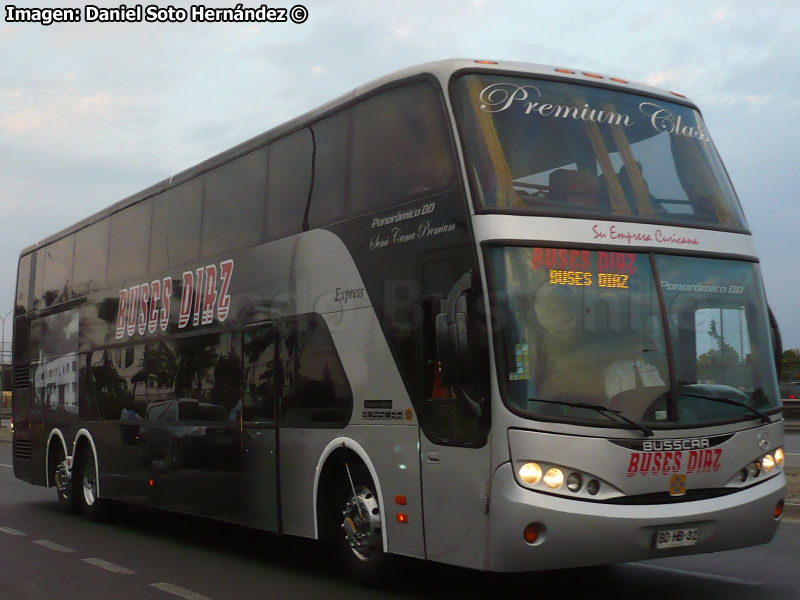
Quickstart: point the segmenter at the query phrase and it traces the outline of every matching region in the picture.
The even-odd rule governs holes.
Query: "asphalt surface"
[[[409,560],[396,561],[393,580],[383,591],[358,586],[337,570],[314,541],[270,535],[215,522],[149,510],[117,508],[110,523],[93,523],[60,510],[53,490],[31,486],[15,479],[10,468],[10,444],[0,442],[0,599],[5,600],[102,600],[208,600],[259,600],[279,598],[338,598],[355,600],[363,598],[475,598],[568,593],[569,597],[603,599],[693,600],[703,598],[800,600],[800,570],[796,569],[800,549],[800,516],[787,515],[773,543],[760,547],[714,554],[663,559],[644,563],[529,574],[488,574]]]

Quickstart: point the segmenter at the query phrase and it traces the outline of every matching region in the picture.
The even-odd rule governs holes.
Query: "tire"
[[[390,583],[388,566],[391,558],[383,551],[383,529],[381,523],[381,510],[373,481],[365,467],[353,464],[350,468],[352,486],[346,470],[337,483],[329,516],[329,526],[330,538],[337,561],[348,577],[363,585],[374,587],[382,587]]]
[[[85,448],[80,456],[79,469],[73,475],[73,494],[81,512],[91,520],[96,521],[104,520],[106,516],[106,502],[97,495],[97,472],[94,454],[90,448]]]
[[[60,506],[69,513],[76,514],[80,512],[81,506],[78,500],[78,496],[75,492],[76,488],[74,480],[69,480],[65,486],[59,485],[59,480],[63,475],[59,475],[59,467],[66,459],[63,449],[59,448],[57,459],[56,468],[54,469],[56,490],[58,501]]]

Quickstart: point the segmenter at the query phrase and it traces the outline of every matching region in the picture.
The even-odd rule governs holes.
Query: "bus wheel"
[[[383,537],[381,521],[381,511],[372,481],[365,469],[356,467],[351,469],[352,485],[346,474],[340,482],[337,497],[338,512],[334,518],[336,527],[333,538],[339,562],[349,575],[364,585],[380,585],[386,582],[388,556],[383,550]]]
[[[87,448],[82,454],[79,471],[76,473],[77,479],[73,488],[73,493],[78,496],[77,501],[83,513],[91,520],[101,520],[104,516],[104,501],[98,497],[97,472],[94,455],[91,449]]]
[[[75,492],[75,481],[69,478],[67,473],[66,458],[62,449],[57,452],[57,460],[54,480],[56,488],[59,505],[71,513],[78,513],[81,507],[79,502],[79,498]]]

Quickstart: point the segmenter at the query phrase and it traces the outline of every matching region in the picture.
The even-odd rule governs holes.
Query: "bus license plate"
[[[696,544],[699,538],[699,528],[681,528],[683,529],[662,530],[657,532],[655,538],[655,549],[665,549],[678,547],[691,546]]]

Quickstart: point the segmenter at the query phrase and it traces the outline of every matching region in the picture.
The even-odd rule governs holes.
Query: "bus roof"
[[[100,220],[216,167],[309,125],[327,115],[388,84],[426,75],[433,75],[446,86],[451,76],[461,71],[491,72],[538,76],[638,93],[657,97],[696,108],[685,96],[646,84],[584,70],[513,61],[465,59],[447,59],[420,64],[396,71],[362,85],[316,108],[277,126],[115,203],[90,216],[23,249],[21,256],[76,232]]]

